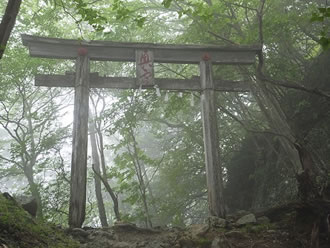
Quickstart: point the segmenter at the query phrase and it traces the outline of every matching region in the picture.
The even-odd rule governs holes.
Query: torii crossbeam
[[[147,81],[142,84],[142,88],[151,88],[157,85],[159,89],[200,91],[202,112],[204,143],[209,209],[211,215],[221,217],[225,216],[222,175],[219,154],[219,144],[216,114],[215,91],[249,91],[246,82],[214,81],[212,77],[212,64],[231,64],[238,65],[255,63],[255,54],[261,51],[260,47],[222,47],[211,45],[206,46],[186,45],[165,45],[145,43],[128,43],[104,41],[85,41],[38,37],[22,34],[23,45],[28,46],[31,56],[48,58],[71,59],[76,59],[76,72],[63,75],[36,75],[35,81],[37,86],[60,87],[75,87],[74,114],[70,194],[69,227],[81,227],[85,218],[87,161],[88,117],[89,88],[103,88],[136,89],[140,87],[141,78],[108,77],[101,77],[96,73],[89,73],[89,60],[136,62],[144,56],[148,56],[152,59],[150,68],[141,67],[137,74],[143,76],[147,75]],[[171,79],[153,78],[153,62],[165,63],[200,64],[200,77],[189,79]],[[152,71],[148,71],[151,67]]]

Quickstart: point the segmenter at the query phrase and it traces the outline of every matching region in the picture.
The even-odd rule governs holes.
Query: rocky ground
[[[319,229],[318,244],[312,237],[315,233],[315,229],[309,220],[313,216],[308,209],[301,210],[296,204],[289,205],[257,213],[251,213],[244,211],[240,211],[232,215],[228,215],[227,219],[211,217],[203,224],[192,225],[186,228],[174,228],[158,227],[151,229],[142,228],[130,223],[120,222],[109,228],[94,228],[86,227],[82,228],[66,229],[49,224],[38,222],[19,205],[14,199],[0,195],[0,247],[11,248],[33,248],[37,247],[78,248],[182,248],[284,248],[321,248],[330,247],[328,228]]]
[[[248,247],[255,248],[279,248],[285,247],[287,248],[308,247],[308,236],[294,236],[287,228],[282,228],[271,222],[269,218],[264,216],[256,218],[254,214],[243,212],[234,216],[230,216],[230,220],[226,220],[212,217],[204,224],[200,224],[192,225],[184,229],[176,228],[164,228],[146,229],[137,227],[133,224],[123,223],[118,223],[112,227],[100,229],[87,228],[67,230],[73,237],[80,242],[82,248],[99,248],[103,247],[120,248],[191,248],[244,248]]]

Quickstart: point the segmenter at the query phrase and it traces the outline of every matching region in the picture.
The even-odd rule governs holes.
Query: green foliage
[[[179,17],[180,18],[184,16],[191,16],[196,17],[204,21],[205,22],[209,21],[213,16],[213,8],[204,1],[196,0],[190,0],[188,1],[178,1],[177,3],[180,7],[177,13]],[[162,5],[166,8],[170,8],[172,4],[173,0],[162,0]],[[181,6],[180,3],[184,3]]]
[[[173,0],[163,0],[162,3],[162,4],[165,8],[169,8],[171,5]]]
[[[78,21],[78,23],[85,21],[89,24],[97,31],[102,31],[105,29],[104,25],[107,21],[107,19],[96,10],[92,8],[88,7],[88,4],[82,0],[75,0],[73,1],[77,10],[77,15],[78,13],[81,17],[81,20]]]
[[[318,8],[318,11],[312,13],[312,17],[310,19],[311,22],[318,22],[323,23],[323,27],[320,33],[320,38],[318,42],[322,47],[325,51],[326,50],[330,48],[330,38],[328,32],[329,32],[329,28],[327,24],[326,24],[329,17],[330,19],[330,7],[325,7],[323,8]]]
[[[123,1],[119,0],[114,0],[112,7],[113,10],[116,11],[116,19],[119,20],[124,20],[130,17],[130,15],[134,12],[125,6]]]

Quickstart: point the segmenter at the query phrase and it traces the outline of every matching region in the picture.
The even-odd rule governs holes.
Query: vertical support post
[[[79,56],[77,57],[76,64],[75,88],[74,109],[73,132],[72,158],[71,165],[71,175],[70,196],[69,219],[69,227],[81,227],[85,219],[86,196],[87,160],[88,125],[89,99],[89,59],[87,55],[87,49],[83,50],[85,48],[81,48],[78,51]]]
[[[212,62],[208,61],[210,57],[205,57],[207,58],[200,62],[200,73],[202,93],[201,96],[201,102],[203,126],[204,145],[206,169],[207,183],[208,193],[209,211],[211,216],[225,217],[225,207],[223,191],[223,182],[219,154],[219,139],[216,114],[215,94],[212,73]]]

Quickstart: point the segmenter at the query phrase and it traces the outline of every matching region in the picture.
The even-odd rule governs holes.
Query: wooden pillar
[[[225,217],[225,206],[223,192],[223,187],[222,172],[219,155],[219,142],[216,112],[215,96],[214,85],[212,75],[212,61],[204,60],[200,62],[200,70],[201,86],[202,90],[201,99],[202,114],[203,126],[204,144],[205,156],[206,170],[208,194],[209,210],[211,216]]]
[[[81,50],[83,51],[78,51],[79,55],[76,61],[75,91],[74,106],[73,136],[72,152],[71,171],[70,199],[69,216],[69,227],[81,227],[85,219],[86,196],[87,160],[88,125],[89,99],[89,59],[87,55],[87,50]]]

